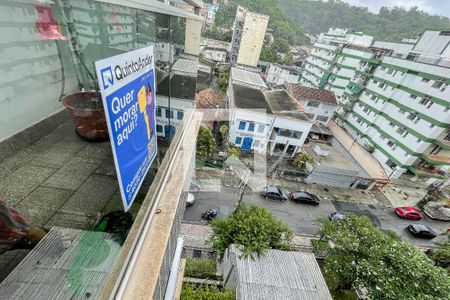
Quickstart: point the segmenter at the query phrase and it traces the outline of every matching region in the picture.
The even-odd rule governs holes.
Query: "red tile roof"
[[[220,93],[215,90],[211,88],[210,88],[203,90],[196,94],[195,99],[196,107],[200,109],[202,109],[217,108],[223,100],[223,98],[220,94]]]
[[[303,99],[306,100],[325,103],[336,105],[338,104],[335,95],[333,91],[327,90],[303,86],[299,84],[290,84],[288,89],[297,100]]]

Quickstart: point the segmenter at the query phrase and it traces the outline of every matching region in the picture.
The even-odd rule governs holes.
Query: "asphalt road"
[[[250,204],[255,204],[266,208],[272,212],[274,216],[286,223],[296,235],[314,235],[319,227],[315,224],[315,220],[320,217],[325,217],[335,211],[346,213],[351,213],[368,216],[378,228],[385,230],[392,230],[402,238],[422,247],[429,247],[435,245],[435,242],[447,239],[444,235],[440,235],[432,241],[416,238],[410,234],[405,230],[406,226],[416,221],[403,220],[396,216],[392,208],[371,204],[364,204],[351,202],[322,200],[319,206],[314,206],[296,203],[289,200],[285,202],[267,200],[261,197],[259,193],[255,192],[245,192],[243,199],[243,203]],[[236,192],[229,190],[220,193],[216,192],[199,192],[195,194],[196,199],[193,206],[186,208],[184,219],[188,221],[200,221],[202,212],[211,209],[216,209],[218,212],[218,218],[222,218],[226,217],[234,211],[237,203],[238,196]],[[432,228],[438,234],[450,227],[450,223],[432,220],[425,216],[419,223],[424,224]]]

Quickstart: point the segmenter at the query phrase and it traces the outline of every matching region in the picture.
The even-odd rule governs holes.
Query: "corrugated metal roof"
[[[264,81],[260,75],[256,73],[234,67],[231,70],[231,77],[233,81],[233,83],[237,83],[237,84],[241,83],[255,86],[256,87],[260,87],[266,89],[267,87]]]
[[[53,227],[44,238],[26,257],[0,285],[0,298],[5,299],[94,299],[98,298],[101,289],[121,248],[119,244],[114,240],[112,235],[102,232],[90,232],[73,229]]]
[[[233,244],[230,248],[230,253],[234,253],[235,257],[237,274],[237,299],[265,299],[288,300],[294,299],[301,300],[327,300],[332,298],[315,257],[312,253],[274,250],[270,250],[262,257],[255,259],[249,257],[240,259],[241,253]]]

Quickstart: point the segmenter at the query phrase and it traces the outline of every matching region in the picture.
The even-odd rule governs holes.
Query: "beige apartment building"
[[[234,23],[231,50],[231,64],[235,65],[237,64],[256,67],[258,62],[267,27],[269,16],[264,15],[251,12],[247,9],[241,6],[238,6]]]

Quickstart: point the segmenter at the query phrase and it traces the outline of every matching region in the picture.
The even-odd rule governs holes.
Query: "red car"
[[[419,220],[423,218],[423,215],[418,211],[412,207],[408,206],[404,207],[399,207],[395,208],[395,211],[398,216],[405,219],[412,220]]]

